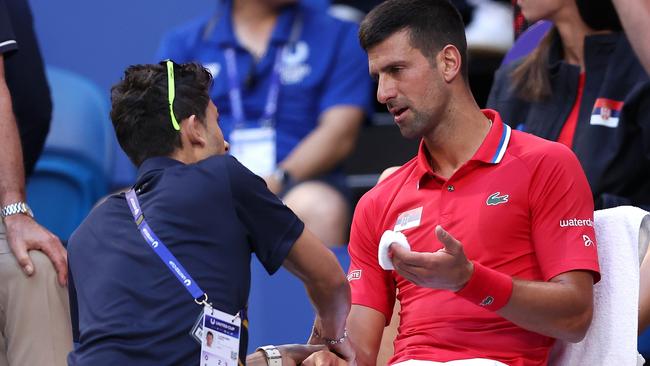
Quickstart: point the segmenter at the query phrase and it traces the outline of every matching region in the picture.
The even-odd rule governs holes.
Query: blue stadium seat
[[[28,201],[40,223],[64,240],[68,239],[71,233],[88,213],[96,201],[108,192],[108,177],[113,167],[113,151],[115,147],[108,115],[107,97],[90,81],[74,73],[54,67],[47,67],[47,74],[53,101],[53,116],[49,134],[46,141],[44,150],[28,183],[27,189]]]
[[[315,314],[302,282],[285,269],[283,267],[270,277],[264,268],[256,258],[251,262],[251,290],[249,298],[249,344],[248,349],[249,353],[254,351],[256,347],[269,344],[306,343],[310,334]],[[347,271],[350,261],[346,247],[332,249],[344,270]]]

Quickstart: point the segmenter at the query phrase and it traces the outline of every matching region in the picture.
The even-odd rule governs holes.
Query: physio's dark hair
[[[438,52],[448,44],[455,46],[461,54],[461,73],[466,82],[468,73],[467,60],[467,46],[463,21],[459,11],[447,0],[387,0],[376,7],[367,15],[361,24],[359,32],[359,37],[361,45],[366,51],[382,42],[399,31],[406,30],[410,31],[410,42],[412,46],[420,51],[432,64]]]
[[[110,114],[119,144],[133,163],[137,166],[150,157],[171,155],[175,149],[182,147],[180,132],[174,129],[171,121],[168,97],[168,80],[166,63],[157,64],[134,65],[127,68],[121,81],[112,87],[111,92],[112,109]],[[178,123],[194,114],[205,124],[205,113],[210,99],[208,92],[212,79],[209,72],[199,64],[189,63],[174,66],[175,97],[173,108]]]

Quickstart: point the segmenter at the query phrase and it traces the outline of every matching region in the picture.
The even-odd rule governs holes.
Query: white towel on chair
[[[596,366],[637,366],[637,338],[639,287],[639,242],[641,225],[647,225],[649,220],[643,220],[649,213],[637,207],[623,206],[610,209],[596,211],[594,215],[601,279],[594,287],[594,309],[592,323],[584,339],[580,342],[574,344],[558,341],[552,351],[549,365],[560,366],[589,365]]]
[[[381,237],[380,242],[378,248],[378,261],[380,266],[385,270],[395,270],[391,260],[388,255],[390,245],[394,243],[410,251],[410,246],[406,237],[403,233],[390,230],[386,230]]]

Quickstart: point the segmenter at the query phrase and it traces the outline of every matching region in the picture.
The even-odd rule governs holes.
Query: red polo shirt
[[[563,145],[510,129],[494,110],[485,110],[484,114],[494,123],[476,154],[447,180],[432,172],[428,162],[425,146],[421,144],[418,155],[361,198],[354,215],[349,248],[351,259],[349,280],[352,290],[352,303],[379,310],[390,321],[397,290],[401,308],[399,329],[391,364],[411,359],[441,361],[482,357],[500,361],[510,365],[545,365],[553,339],[521,328],[495,313],[477,306],[449,291],[421,288],[409,282],[395,272],[382,270],[377,261],[377,250],[381,235],[386,230],[400,230],[407,238],[413,251],[432,252],[442,248],[435,235],[434,228],[439,224],[461,242],[469,259],[519,279],[546,281],[562,273],[573,270],[593,270],[595,281],[599,279],[593,220],[593,204],[591,192],[581,166],[572,152]]]

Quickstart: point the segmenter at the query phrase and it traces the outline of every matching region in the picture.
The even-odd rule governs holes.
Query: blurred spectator
[[[51,102],[43,65],[33,29],[33,22],[31,12],[25,0],[0,0],[0,201],[2,221],[0,227],[0,365],[65,365],[65,357],[72,347],[67,289],[65,287],[67,279],[67,262],[66,253],[58,238],[37,223],[25,201],[25,172],[30,173],[42,149],[49,126],[51,111]]]
[[[646,209],[650,208],[650,84],[647,73],[643,69],[622,32],[620,24],[610,0],[546,1],[521,0],[519,3],[526,18],[532,22],[542,19],[554,21],[554,27],[531,54],[519,61],[505,66],[497,72],[487,107],[497,109],[506,121],[513,126],[544,138],[562,143],[572,148],[578,157],[590,183],[597,209],[625,205],[635,205]]]
[[[347,186],[339,165],[353,150],[366,111],[370,109],[371,84],[364,55],[356,39],[356,25],[335,19],[312,7],[305,6],[295,0],[219,0],[216,13],[209,17],[195,21],[172,31],[164,38],[158,53],[159,58],[169,58],[179,62],[198,61],[211,71],[215,79],[210,92],[211,98],[220,108],[222,127],[227,140],[231,143],[231,153],[250,169],[265,179],[271,191],[280,195],[314,233],[328,245],[339,245],[346,242],[350,212]]]
[[[647,38],[650,38],[650,3],[646,0],[612,0],[618,13],[627,36],[630,41],[640,60],[643,64],[647,72],[650,73],[650,43]]]

